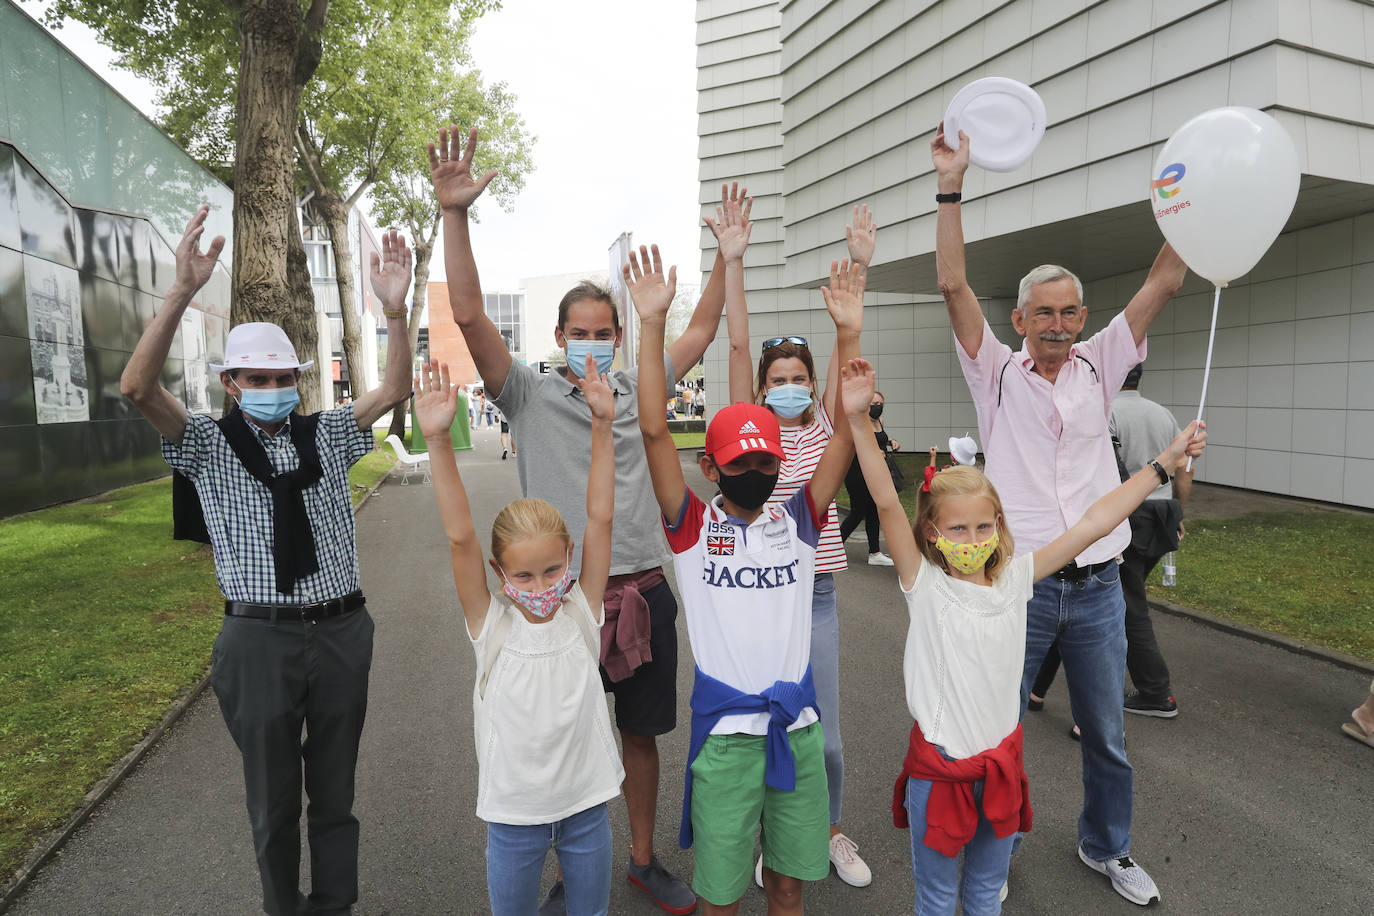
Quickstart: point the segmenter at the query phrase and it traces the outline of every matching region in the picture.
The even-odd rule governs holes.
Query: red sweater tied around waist
[[[1027,832],[1032,828],[1032,811],[1023,759],[1023,733],[1020,725],[996,747],[960,761],[946,759],[935,746],[927,742],[918,724],[913,723],[903,769],[895,784],[892,804],[894,823],[898,828],[909,829],[909,822],[905,802],[907,779],[915,778],[934,782],[927,805],[924,844],[948,857],[954,857],[974,837],[979,819],[979,809],[974,797],[973,783],[983,780],[982,811],[999,839],[1018,831]]]

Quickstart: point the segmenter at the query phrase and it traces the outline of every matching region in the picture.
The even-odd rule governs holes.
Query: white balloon
[[[1250,271],[1268,249],[1285,224],[1296,199],[1300,177],[1298,158],[1290,137],[1279,122],[1267,114],[1247,107],[1226,107],[1207,111],[1189,120],[1173,134],[1158,156],[1150,185],[1150,197],[1155,218],[1163,234],[1191,270],[1220,287]]]

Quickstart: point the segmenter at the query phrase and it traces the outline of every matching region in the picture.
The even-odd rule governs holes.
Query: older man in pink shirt
[[[957,152],[946,144],[942,124],[931,147],[938,180],[937,263],[940,289],[946,300],[960,362],[976,407],[989,477],[999,491],[1018,556],[1046,545],[1078,521],[1093,502],[1120,483],[1107,426],[1113,400],[1129,370],[1146,357],[1146,331],[1183,281],[1187,267],[1166,243],[1141,289],[1105,329],[1082,343],[1077,340],[1087,320],[1080,280],[1058,265],[1041,265],[1022,278],[1011,323],[1024,342],[1018,352],[996,339],[966,278],[959,194],[969,159],[969,140],[962,132]],[[1134,774],[1125,754],[1122,696],[1126,656],[1125,609],[1117,567],[1119,555],[1130,542],[1130,526],[1124,522],[1060,571],[1038,583],[1028,608],[1026,657],[1021,702],[1024,710],[1031,683],[1049,646],[1058,639],[1074,715],[1082,733],[1084,805],[1079,821],[1079,856],[1086,865],[1109,877],[1116,892],[1142,906],[1161,896],[1151,878],[1130,856]]]

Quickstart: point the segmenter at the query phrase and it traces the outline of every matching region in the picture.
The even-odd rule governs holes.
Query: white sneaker
[[[999,902],[1005,902],[1009,894],[1009,884],[1005,880],[1004,883],[1000,889],[999,894]]]
[[[754,881],[759,888],[764,888],[762,872],[763,868],[762,861],[762,855],[760,854],[757,860],[754,872]]]
[[[866,887],[872,882],[872,871],[857,854],[857,844],[842,833],[837,833],[830,838],[829,856],[839,877],[846,883],[855,887]]]
[[[894,561],[887,555],[881,552],[869,554],[868,559],[868,565],[873,566],[881,566],[890,567],[894,566]]]
[[[1080,858],[1087,866],[1109,878],[1118,894],[1136,904],[1147,905],[1153,900],[1163,899],[1154,882],[1146,872],[1127,855],[1111,858],[1100,862],[1089,857],[1080,845],[1078,850]]]

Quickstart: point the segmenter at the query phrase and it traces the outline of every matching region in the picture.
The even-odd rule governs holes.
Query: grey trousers
[[[271,916],[348,913],[357,898],[358,821],[352,814],[356,762],[366,709],[374,625],[365,607],[318,623],[226,617],[213,649],[211,681],[228,729],[242,755],[246,800],[264,896],[263,909]],[[299,892],[302,769],[308,800],[307,817],[312,891],[307,901]]]

